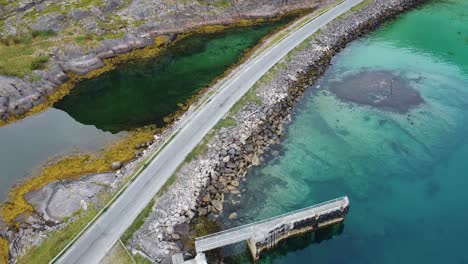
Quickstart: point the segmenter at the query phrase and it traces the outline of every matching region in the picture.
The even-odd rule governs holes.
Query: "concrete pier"
[[[349,206],[349,200],[347,196],[342,197],[275,217],[227,230],[201,237],[195,239],[195,243],[196,253],[200,254],[209,250],[244,241],[247,241],[248,247],[254,260],[258,260],[262,251],[268,249],[274,248],[280,241],[295,235],[316,230],[342,221],[347,213]]]

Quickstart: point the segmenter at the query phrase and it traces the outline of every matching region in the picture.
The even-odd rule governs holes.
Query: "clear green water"
[[[294,239],[281,245],[279,249],[265,254],[259,263],[468,263],[466,240],[468,230],[465,225],[468,221],[468,138],[468,1],[462,0],[433,1],[421,8],[408,13],[365,38],[354,42],[334,59],[333,65],[319,83],[308,92],[296,108],[283,143],[276,147],[281,155],[269,158],[265,165],[251,171],[247,177],[247,192],[243,194],[239,205],[229,205],[226,212],[238,211],[240,218],[226,224],[235,226],[283,213],[344,195],[350,198],[350,212],[342,227],[327,232]],[[426,103],[405,114],[393,113],[338,100],[328,89],[330,82],[349,74],[370,70],[384,70],[394,72],[409,82],[412,87],[420,92]],[[232,255],[228,262],[244,263],[251,262],[245,252]]]
[[[284,24],[289,20],[284,20],[276,22],[266,23],[257,26],[232,29],[219,33],[193,36],[181,41],[160,58],[142,63],[126,64],[121,66],[116,70],[109,72],[93,79],[82,82],[67,96],[53,106],[59,109],[64,110],[79,122],[85,124],[91,124],[105,131],[117,132],[153,124],[160,126],[164,125],[163,118],[176,111],[179,103],[183,103],[202,88],[207,86],[217,77],[238,61],[245,51],[256,44],[263,37],[279,26]]]
[[[0,128],[0,202],[4,200],[10,187],[21,179],[33,175],[48,159],[78,151],[96,151],[106,143],[117,139],[126,133],[125,131],[150,124],[163,125],[163,117],[172,113],[178,108],[177,104],[183,102],[202,88],[210,83],[232,65],[238,61],[244,52],[277,27],[287,23],[289,19],[281,21],[266,23],[257,26],[231,29],[221,33],[192,36],[187,38],[175,45],[165,54],[159,58],[140,63],[126,64],[97,78],[80,83],[68,96],[46,111],[9,125]]]

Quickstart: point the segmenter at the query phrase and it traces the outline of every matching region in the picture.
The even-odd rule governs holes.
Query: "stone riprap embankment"
[[[11,117],[23,115],[35,106],[45,102],[50,94],[54,92],[59,86],[69,79],[68,73],[84,75],[105,65],[102,60],[155,44],[155,37],[160,36],[157,45],[170,43],[176,39],[176,34],[196,29],[203,26],[233,24],[244,19],[269,18],[292,11],[310,9],[316,7],[320,0],[312,0],[236,1],[232,0],[222,1],[172,1],[138,0],[126,1],[118,0],[92,1],[80,4],[76,3],[67,5],[67,1],[45,0],[41,1],[29,0],[22,0],[9,4],[0,6],[0,18],[4,19],[3,27],[0,31],[0,37],[20,36],[28,31],[45,32],[52,31],[57,35],[55,44],[38,53],[51,57],[45,69],[32,71],[35,77],[27,76],[22,78],[9,76],[0,76],[0,120],[6,120]],[[99,42],[97,47],[83,47],[69,40],[62,41],[61,37],[66,31],[74,28]]]
[[[249,103],[233,116],[237,123],[235,127],[223,128],[216,132],[207,145],[207,153],[182,166],[177,174],[178,180],[169,190],[155,200],[153,211],[130,241],[131,249],[134,253],[144,254],[159,263],[169,263],[171,254],[187,250],[184,237],[196,235],[190,224],[199,217],[205,216],[215,219],[223,212],[224,194],[242,195],[242,185],[249,167],[260,165],[269,147],[279,142],[286,122],[290,119],[291,109],[301,96],[328,68],[331,58],[351,41],[374,29],[382,23],[409,9],[418,5],[425,0],[375,0],[355,12],[351,12],[329,24],[310,40],[308,44],[277,65],[273,78],[261,83],[256,89],[256,93],[262,103]],[[237,218],[236,214],[232,213],[229,218]]]

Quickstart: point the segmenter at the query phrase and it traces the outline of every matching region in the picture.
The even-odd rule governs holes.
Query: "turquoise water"
[[[53,106],[65,111],[80,123],[94,125],[103,130],[115,133],[124,130],[129,130],[148,125],[157,124],[160,128],[165,124],[164,118],[179,109],[179,105],[197,93],[200,89],[210,85],[212,81],[240,59],[244,52],[259,42],[259,40],[279,26],[286,24],[290,19],[280,21],[264,23],[251,27],[243,27],[231,29],[219,33],[196,35],[183,39],[158,58],[142,62],[125,64],[96,78],[84,81],[78,84],[76,88],[62,100]]]
[[[366,38],[353,42],[334,59],[333,65],[319,83],[307,92],[294,111],[293,120],[281,145],[274,148],[279,151],[279,156],[271,156],[265,164],[249,172],[240,205],[227,205],[226,215],[237,210],[240,219],[225,223],[233,227],[345,195],[350,197],[350,212],[343,225],[326,232],[294,239],[282,244],[279,249],[263,254],[260,263],[468,263],[466,240],[468,233],[465,224],[468,220],[468,138],[468,2],[460,0],[434,1],[387,24]],[[425,103],[403,114],[342,101],[329,91],[330,83],[338,81],[344,77],[372,70],[385,71],[395,74],[420,93]],[[251,262],[246,252],[238,253],[239,249],[225,261],[239,263]]]

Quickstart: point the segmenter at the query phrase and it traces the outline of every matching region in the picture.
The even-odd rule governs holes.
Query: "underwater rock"
[[[343,101],[348,101],[363,105],[369,105],[381,109],[401,113],[406,113],[413,108],[425,102],[419,93],[410,84],[410,82],[391,72],[387,71],[365,71],[352,75],[346,76],[341,80],[330,83],[330,90],[339,98]]]

